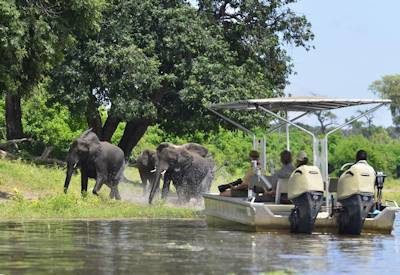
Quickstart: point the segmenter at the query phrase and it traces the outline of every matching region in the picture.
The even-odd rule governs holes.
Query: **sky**
[[[374,81],[388,74],[400,74],[400,13],[400,0],[394,0],[300,0],[291,8],[299,14],[304,14],[311,23],[315,38],[312,43],[316,48],[309,51],[291,46],[287,46],[287,52],[293,58],[294,70],[298,73],[288,78],[291,83],[285,90],[286,93],[305,96],[314,94],[323,96],[347,98],[377,98],[379,97],[368,90],[368,86]],[[390,126],[392,122],[389,110],[386,107],[375,113],[374,124],[386,126]],[[338,122],[343,122],[345,118],[354,114],[359,110],[365,110],[365,106],[364,107],[346,108],[335,112],[338,116]]]

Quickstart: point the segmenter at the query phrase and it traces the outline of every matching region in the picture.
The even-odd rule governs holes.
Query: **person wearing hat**
[[[220,193],[221,196],[234,197],[246,197],[248,193],[248,189],[251,180],[254,175],[254,172],[253,167],[249,167],[251,168],[246,172],[246,174],[239,185],[233,186],[230,188]],[[255,150],[251,150],[249,154],[249,158],[251,165],[253,160],[254,161],[258,161],[257,162],[258,167],[260,165],[259,158],[260,157],[259,152]],[[265,191],[267,190],[257,190],[261,192],[260,193]],[[256,188],[260,189],[262,188],[257,186]]]
[[[299,151],[299,152],[296,157],[296,168],[297,168],[303,165],[307,165],[308,163],[308,158],[306,152],[303,151]]]

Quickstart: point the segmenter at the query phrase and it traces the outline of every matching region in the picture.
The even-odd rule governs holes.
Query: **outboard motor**
[[[353,165],[340,176],[337,187],[337,197],[338,201],[341,205],[341,208],[337,217],[337,221],[339,228],[339,233],[342,234],[360,235],[365,219],[374,203],[374,187],[376,179],[374,169],[364,161],[360,161]]]
[[[384,206],[382,206],[382,190],[384,186],[384,183],[386,176],[382,171],[376,173],[376,178],[375,182],[376,190],[376,209],[380,211],[384,209]]]
[[[302,165],[295,170],[290,176],[288,186],[288,197],[295,205],[289,217],[291,233],[306,233],[310,234],[312,231],[314,226],[315,220],[323,202],[323,196],[324,186],[322,177],[319,168],[315,166]]]

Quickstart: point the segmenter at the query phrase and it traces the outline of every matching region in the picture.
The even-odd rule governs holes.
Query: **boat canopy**
[[[255,99],[241,100],[233,102],[213,104],[208,107],[215,109],[247,110],[254,110],[258,107],[262,107],[273,112],[278,111],[282,111],[309,112],[322,111],[354,106],[370,104],[387,104],[391,102],[391,100],[385,99],[353,99],[333,98],[309,96],[297,96],[293,97],[283,97],[259,99]]]

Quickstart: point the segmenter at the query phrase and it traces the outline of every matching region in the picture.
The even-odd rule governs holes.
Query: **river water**
[[[391,274],[400,274],[400,220],[397,216],[395,228],[391,235],[365,235],[357,237],[344,237],[333,234],[296,235],[272,233],[255,233],[208,228],[204,221],[162,221],[125,220],[119,221],[66,221],[14,222],[0,223],[0,274],[63,274],[67,273],[80,274],[189,274],[257,274],[272,271],[280,271],[297,273],[334,274],[343,273],[366,274],[372,273]]]

